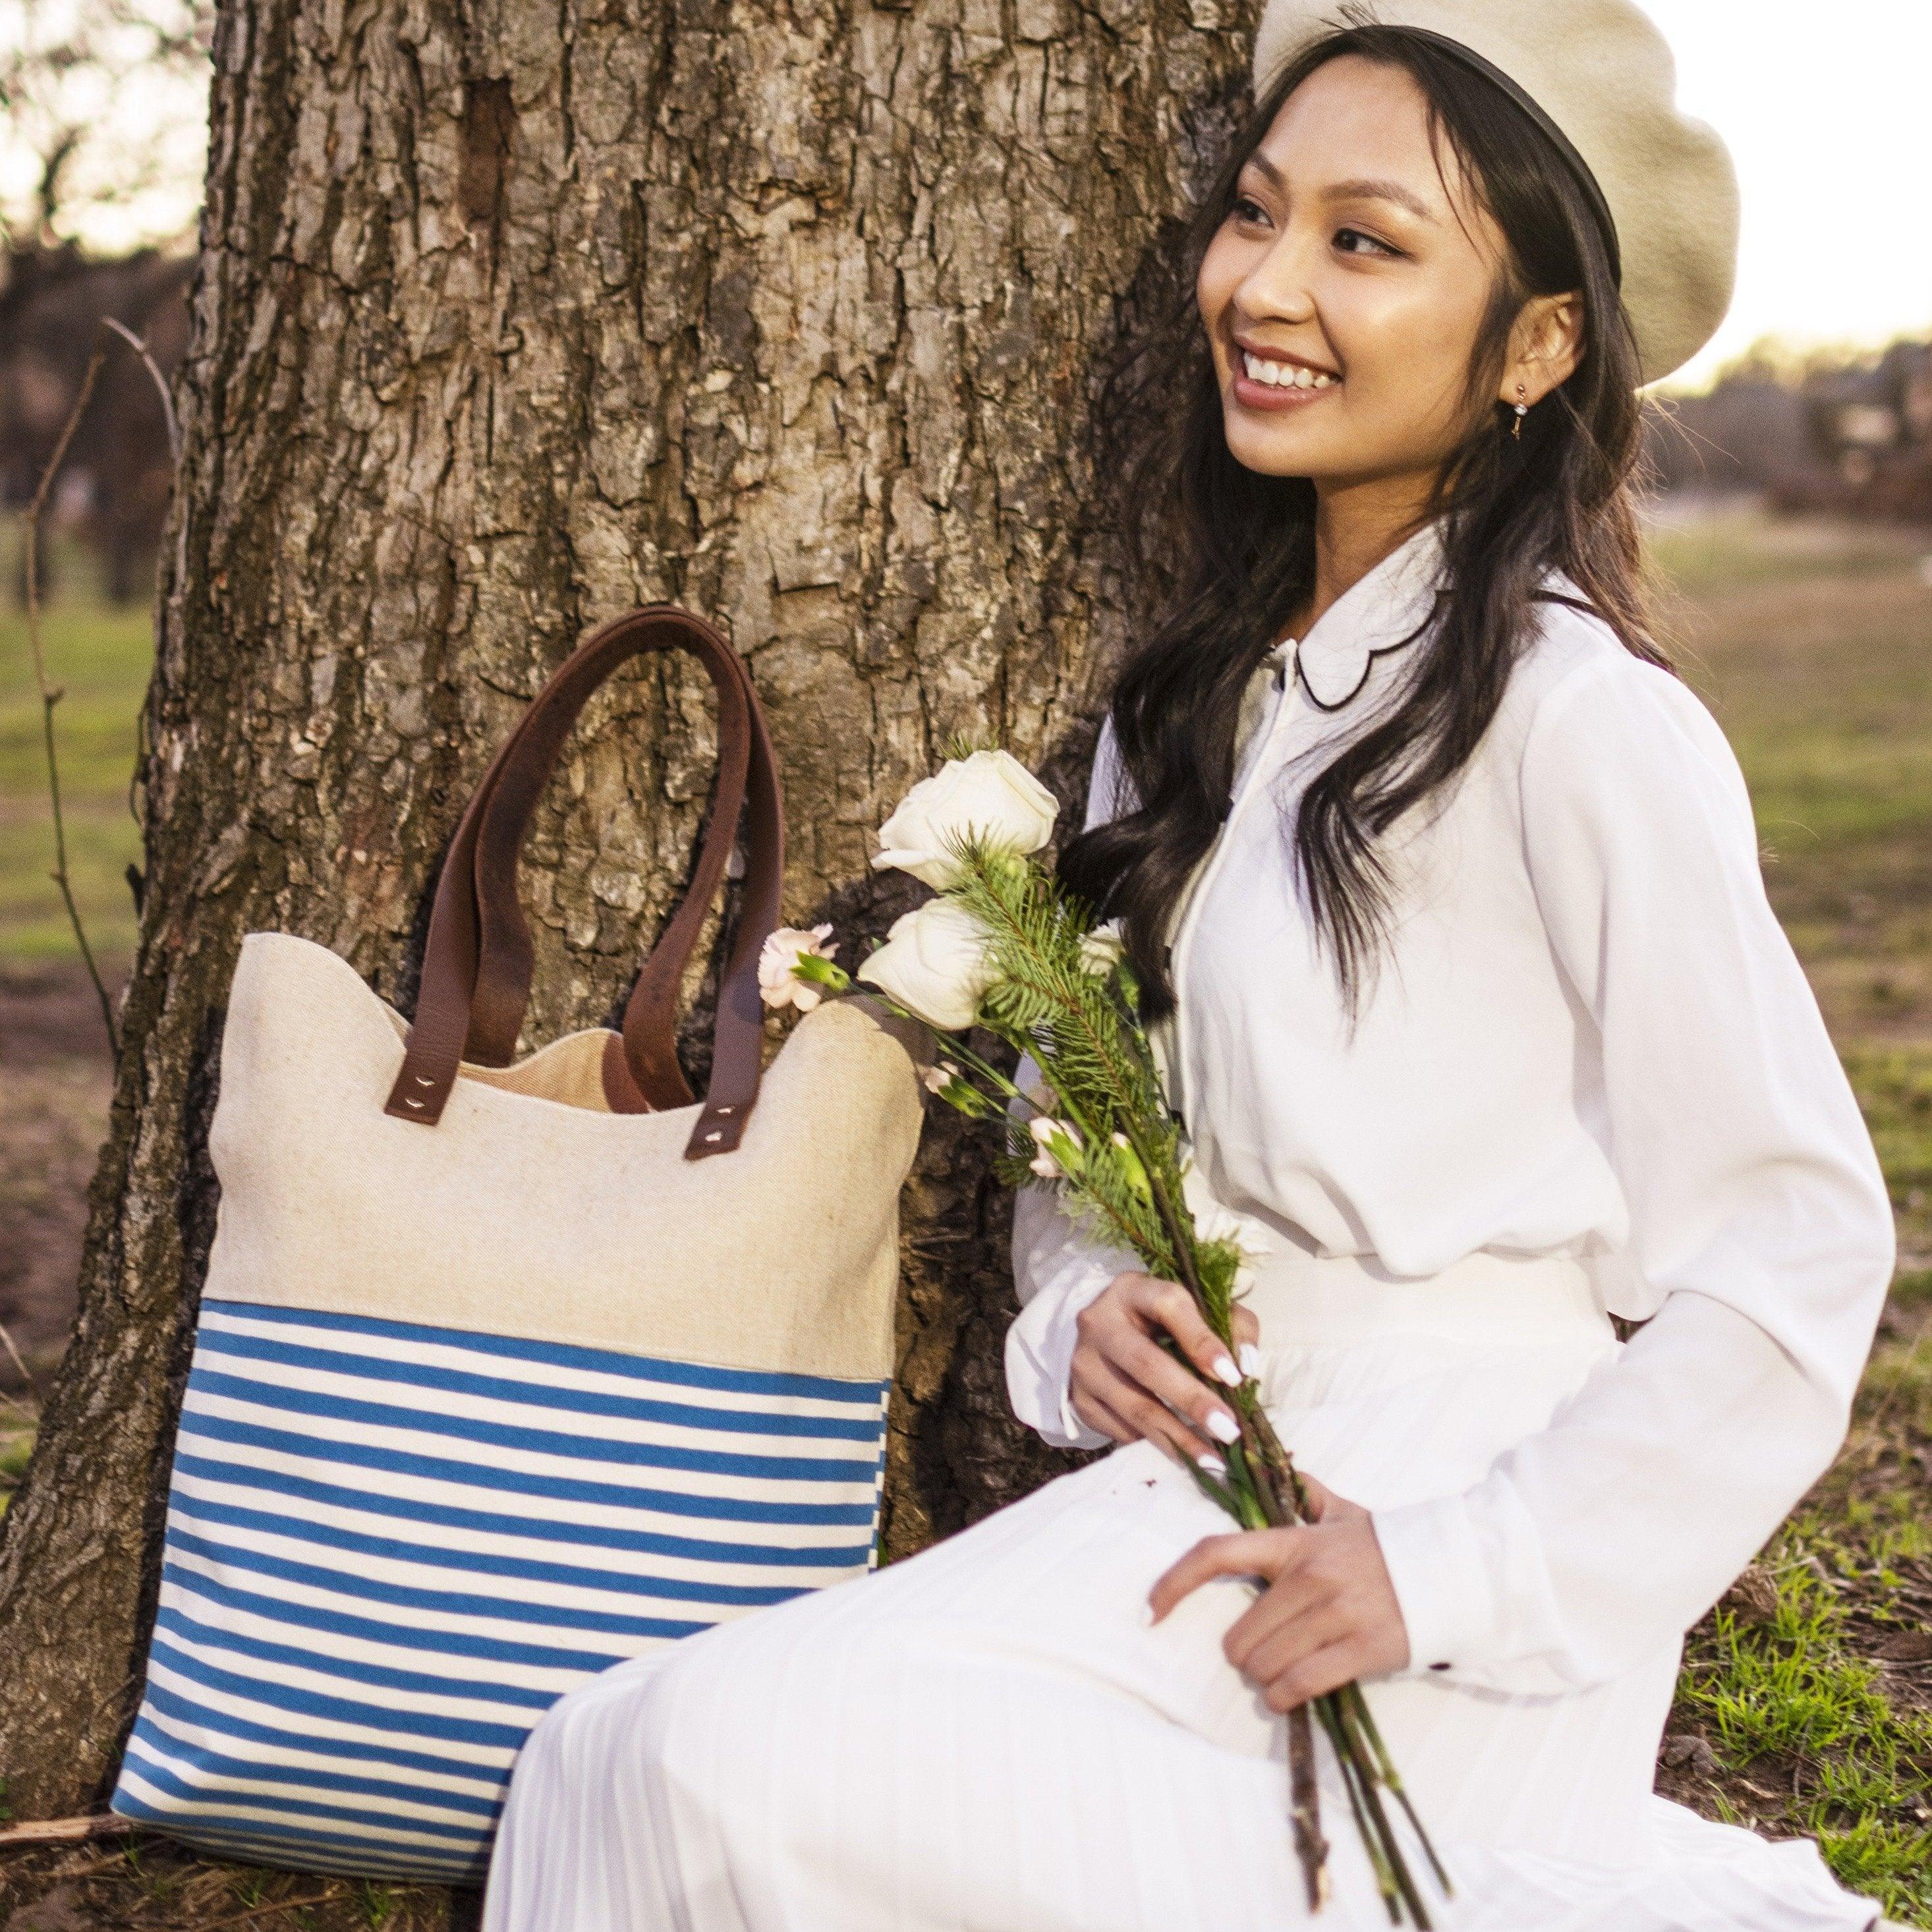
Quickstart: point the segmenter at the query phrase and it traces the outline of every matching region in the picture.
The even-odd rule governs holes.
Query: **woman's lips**
[[[1336,392],[1341,386],[1338,383],[1322,390],[1276,388],[1237,374],[1234,380],[1232,392],[1234,400],[1247,407],[1262,411],[1286,411],[1307,406]]]
[[[1305,388],[1290,382],[1263,382],[1247,373],[1240,349],[1234,352],[1234,400],[1248,410],[1300,410],[1341,389],[1341,376],[1330,376],[1322,386]]]

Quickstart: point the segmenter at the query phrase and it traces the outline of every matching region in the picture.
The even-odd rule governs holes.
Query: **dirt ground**
[[[111,1072],[102,1017],[92,985],[76,964],[58,960],[19,964],[0,959],[0,1064],[5,1080],[0,1096],[0,1206],[4,1206],[4,1240],[0,1240],[0,1320],[13,1344],[0,1360],[0,1394],[20,1395],[25,1378],[43,1378],[58,1360],[71,1324],[86,1192],[111,1098]],[[117,991],[125,970],[116,962],[110,991]]]

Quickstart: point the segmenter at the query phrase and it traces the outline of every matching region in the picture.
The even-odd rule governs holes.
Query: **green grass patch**
[[[0,1414],[0,1512],[3,1514],[25,1472],[34,1441],[35,1427],[30,1423],[10,1422],[4,1414]]]
[[[1932,595],[1918,569],[1931,543],[1922,532],[1772,522],[1740,513],[1658,531],[1652,548],[1673,591],[1676,656],[1730,738],[1753,794],[1769,892],[1823,1004],[1886,1176],[1906,1264],[1865,1375],[1846,1450],[1760,1560],[1776,1586],[1772,1614],[1755,1593],[1734,1592],[1689,1636],[1672,1728],[1703,1736],[1719,1762],[1686,1796],[1700,1808],[1772,1836],[1812,1836],[1840,1881],[1907,1923],[1932,1923],[1932,1664],[1886,1660],[1885,1646],[1932,1623],[1932,1520],[1924,1479],[1932,1441]]]
[[[1693,597],[1811,581],[1881,574],[1922,554],[1929,546],[1920,534],[1880,524],[1851,525],[1822,519],[1774,518],[1760,508],[1740,506],[1678,520],[1668,515],[1647,532],[1647,552],[1658,574],[1678,591]]]
[[[140,834],[128,801],[153,650],[152,610],[146,604],[119,607],[105,602],[86,557],[65,546],[58,550],[59,590],[42,609],[42,644],[50,685],[63,693],[53,712],[71,880],[88,937],[98,952],[125,952],[133,945],[136,921],[125,868],[140,858]],[[0,956],[26,960],[74,956],[75,942],[51,873],[56,854],[45,753],[43,706],[33,670],[24,610],[10,598],[0,604]],[[14,583],[20,533],[16,520],[0,528],[0,583]]]
[[[1718,1810],[1734,1820],[1780,1835],[1812,1835],[1841,1882],[1882,1900],[1888,1913],[1932,1914],[1932,1829],[1924,1814],[1928,1777],[1932,1775],[1932,1711],[1910,1708],[1892,1696],[1880,1666],[1857,1653],[1852,1628],[1853,1606],[1870,1603],[1873,1586],[1904,1582],[1900,1564],[1923,1560],[1932,1547],[1919,1497],[1902,1491],[1887,1504],[1862,1504],[1843,1514],[1810,1512],[1788,1523],[1760,1563],[1776,1583],[1775,1612],[1766,1621],[1750,1620],[1722,1605],[1694,1636],[1678,1690],[1679,1717],[1688,1711],[1718,1755],[1724,1782]]]
[[[1890,1048],[1854,1045],[1844,1050],[1842,1056],[1874,1140],[1898,1219],[1901,1248],[1908,1257],[1932,1245],[1932,1048],[1913,1046]]]

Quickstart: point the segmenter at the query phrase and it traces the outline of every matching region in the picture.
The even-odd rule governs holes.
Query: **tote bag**
[[[802,1016],[763,1073],[758,955],[778,920],[784,848],[779,789],[763,718],[743,664],[714,628],[674,606],[652,605],[604,624],[559,668],[489,767],[456,830],[436,890],[413,1024],[328,948],[282,932],[248,934],[232,982],[210,1144],[220,1202],[172,1470],[160,1592],[142,1699],[111,1808],[226,1855],[297,1868],[456,1882],[480,1879],[514,1756],[538,1715],[581,1678],[736,1616],[868,1571],[875,1563],[897,1275],[897,1203],[922,1120],[916,1042],[868,1000],[828,1001]],[[514,1058],[532,969],[514,872],[532,808],[584,700],[626,658],[668,646],[695,652],[716,687],[720,768],[691,890],[637,980],[619,1031],[591,1028]],[[718,998],[709,1091],[694,1100],[672,1048],[678,988],[748,802],[743,911]]]

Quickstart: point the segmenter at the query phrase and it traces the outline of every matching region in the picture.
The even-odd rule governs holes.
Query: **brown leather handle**
[[[581,666],[562,665],[518,725],[506,758],[482,781],[473,863],[480,950],[464,1058],[486,1065],[506,1065],[512,1059],[529,999],[533,953],[515,884],[520,854],[532,816],[584,702],[626,657],[665,644],[622,647],[622,637],[608,644],[602,631],[580,647]],[[746,795],[754,694],[736,654],[716,636],[668,641],[668,648],[689,648],[707,664],[718,700],[718,766],[709,825],[686,898],[650,958],[626,1015],[627,1036],[656,1023],[655,1034],[640,1042],[651,1074],[638,1081],[640,1097],[651,1108],[677,1107],[693,1100],[672,1047],[677,993],[705,914],[722,879]],[[604,628],[629,628],[626,618]]]
[[[511,1060],[528,999],[532,952],[516,891],[516,868],[535,806],[588,697],[620,664],[650,650],[686,649],[703,662],[718,694],[719,762],[710,818],[688,892],[644,965],[626,1008],[616,1103],[672,1108],[693,1099],[675,1058],[674,1031],[679,988],[706,913],[722,878],[742,807],[748,801],[748,863],[740,923],[717,1002],[710,1089],[685,1152],[688,1159],[734,1149],[758,1094],[763,1016],[756,970],[763,942],[778,923],[784,859],[782,799],[768,730],[744,662],[715,628],[680,607],[662,603],[631,611],[600,626],[558,668],[495,756],[460,820],[439,881],[424,954],[417,1012],[386,1113],[433,1126],[440,1118],[463,1059],[498,1066]]]

